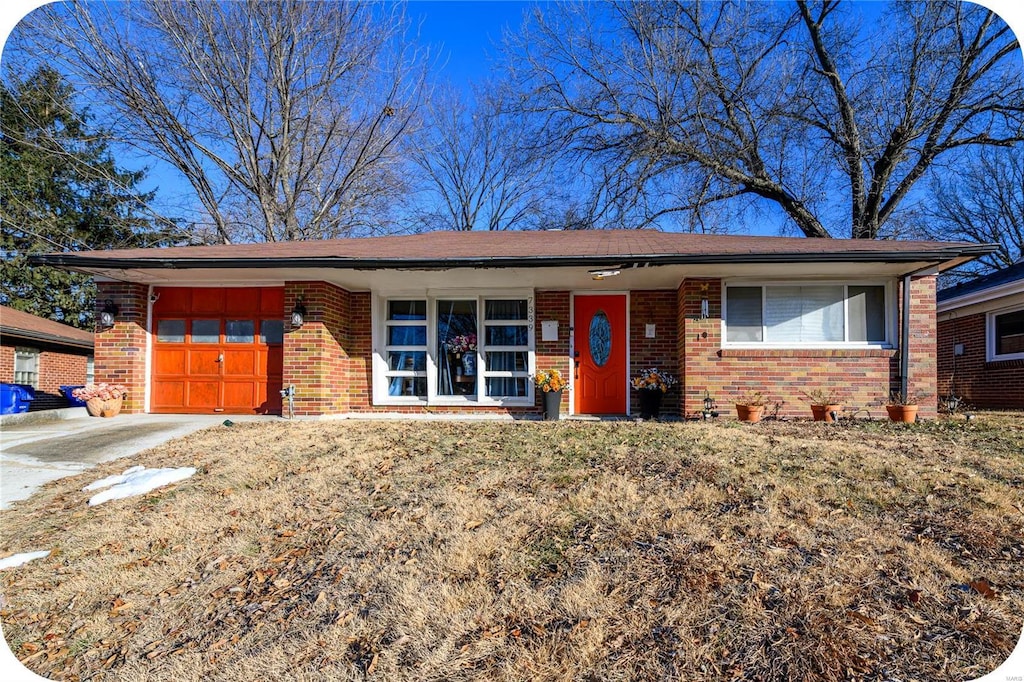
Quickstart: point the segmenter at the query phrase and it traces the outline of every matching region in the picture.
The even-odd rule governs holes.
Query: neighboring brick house
[[[566,414],[632,415],[638,412],[638,398],[627,382],[644,367],[657,366],[679,376],[681,385],[668,394],[662,412],[689,418],[699,413],[706,390],[728,416],[733,399],[748,391],[763,391],[785,416],[809,415],[804,392],[834,386],[846,392],[846,406],[880,418],[889,391],[907,389],[926,396],[921,415],[936,415],[935,282],[937,273],[992,250],[992,246],[938,242],[843,240],[682,234],[645,230],[447,233],[340,240],[68,253],[36,257],[34,262],[95,274],[101,300],[117,308],[113,326],[96,328],[96,379],[127,384],[131,390],[125,409],[134,412],[281,413],[280,388],[294,385],[297,415],[355,415],[371,413],[495,413],[536,417],[542,408],[530,377],[539,369],[558,368],[571,379],[562,403]],[[476,348],[465,348],[468,335],[475,336]]]
[[[937,296],[938,330],[938,388],[940,396],[955,396],[965,401],[967,407],[1007,409],[1024,409],[1024,260],[1007,268],[972,281],[940,291]]]
[[[84,385],[90,372],[95,340],[92,333],[7,307],[0,306],[0,382],[31,385],[35,390],[35,397],[30,406],[31,411],[67,407],[67,401],[60,392],[60,385]]]

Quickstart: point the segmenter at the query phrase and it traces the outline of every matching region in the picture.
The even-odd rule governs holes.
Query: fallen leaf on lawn
[[[913,589],[907,589],[907,598],[910,603],[915,604],[919,604],[921,597],[921,590]]]
[[[979,578],[969,583],[970,588],[977,592],[986,598],[991,599],[995,598],[998,595],[986,578]]]

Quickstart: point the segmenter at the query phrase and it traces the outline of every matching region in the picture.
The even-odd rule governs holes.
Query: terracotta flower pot
[[[841,405],[832,404],[830,405],[811,405],[813,420],[816,421],[833,422],[832,413],[836,413],[837,416],[841,409]]]
[[[886,407],[890,420],[894,422],[908,423],[912,423],[916,421],[919,405],[887,405]]]
[[[763,413],[764,407],[763,405],[746,405],[736,404],[736,408],[739,421],[755,423],[760,421]]]
[[[118,397],[106,400],[95,398],[86,401],[87,412],[92,416],[97,417],[113,417],[118,415],[121,410],[124,398]]]

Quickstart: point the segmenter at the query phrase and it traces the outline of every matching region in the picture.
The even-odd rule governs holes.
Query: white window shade
[[[764,318],[766,341],[773,343],[806,343],[843,342],[845,337],[844,320],[844,287],[840,285],[831,286],[774,286],[766,288]]]

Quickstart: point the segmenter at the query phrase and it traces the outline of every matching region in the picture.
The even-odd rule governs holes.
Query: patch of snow
[[[0,559],[0,570],[16,567],[24,564],[30,561],[48,556],[51,550],[42,550],[33,552],[19,553]]]
[[[127,470],[121,475],[110,476],[86,486],[83,490],[92,490],[104,487],[112,486],[107,490],[91,497],[88,503],[91,506],[99,505],[106,501],[144,494],[154,489],[189,478],[196,473],[196,469],[192,467],[149,469],[139,466],[135,466]]]
[[[144,470],[144,466],[133,466],[120,475],[112,475],[94,482],[81,489],[84,491],[88,491],[107,487],[124,482],[127,476]]]

